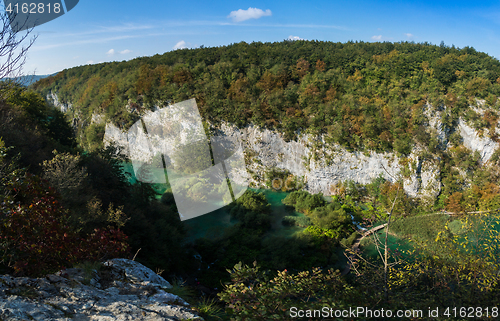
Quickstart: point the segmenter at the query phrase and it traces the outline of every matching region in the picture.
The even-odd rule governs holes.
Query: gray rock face
[[[105,261],[104,265],[112,268],[115,273],[119,276],[120,274],[124,276],[128,281],[139,284],[146,285],[151,285],[157,287],[172,288],[171,284],[159,275],[150,269],[139,263],[135,261],[119,258]]]
[[[220,134],[230,137],[239,137],[244,143],[244,150],[251,154],[255,155],[251,164],[247,164],[250,171],[255,173],[253,181],[255,185],[262,186],[267,170],[274,167],[290,171],[294,176],[303,177],[305,182],[304,189],[312,193],[332,194],[335,183],[351,180],[364,184],[371,183],[376,177],[381,176],[390,181],[395,181],[402,168],[399,157],[392,153],[386,153],[380,154],[375,152],[365,153],[349,151],[339,145],[326,144],[323,139],[304,134],[295,141],[286,142],[280,133],[274,132],[266,129],[262,130],[254,126],[239,129],[228,124],[222,124]],[[439,168],[433,162],[420,160],[416,149],[409,157],[409,163],[416,163],[411,172],[410,178],[404,181],[404,190],[413,197],[430,197],[440,194]]]
[[[404,188],[406,193],[413,197],[433,198],[439,195],[441,187],[438,159],[422,159],[419,155],[420,149],[416,145],[407,159],[401,159],[392,153],[379,154],[374,152],[367,153],[351,152],[340,146],[325,144],[323,137],[315,137],[305,134],[300,135],[296,141],[286,142],[280,133],[250,125],[241,130],[226,122],[217,126],[218,135],[237,141],[243,142],[243,149],[248,157],[247,169],[253,186],[263,186],[266,174],[272,167],[287,170],[296,177],[302,177],[305,182],[304,189],[314,193],[321,192],[325,195],[331,195],[333,186],[339,182],[350,180],[365,184],[370,182],[380,175],[392,182],[403,168],[402,163],[410,164],[410,175],[404,179]],[[499,145],[486,135],[482,136],[460,119],[456,130],[462,137],[464,146],[481,154],[481,164],[486,164]],[[441,120],[442,115],[447,106],[436,107],[426,103],[422,108],[427,121],[427,130],[438,139],[441,148],[449,148],[448,133]],[[161,134],[151,134],[149,138],[158,148],[145,143],[144,150],[136,148],[142,144],[136,144],[133,156],[140,161],[141,156],[168,150],[175,143],[164,139]],[[129,145],[128,140],[141,138],[123,132],[108,122],[106,126],[106,144],[113,142],[127,154]],[[59,103],[56,94],[51,93],[49,99],[62,110],[67,110],[71,105],[66,106]],[[479,113],[483,112],[484,102],[478,101],[478,106],[469,106]],[[163,130],[168,132],[176,128],[167,125]],[[241,173],[241,182],[246,178],[247,173]]]
[[[263,186],[266,179],[266,174],[272,167],[287,170],[296,177],[302,177],[305,182],[304,189],[312,193],[332,194],[333,187],[336,183],[351,180],[364,184],[369,183],[380,175],[390,181],[394,181],[401,170],[400,160],[395,154],[389,153],[380,154],[373,152],[366,154],[359,152],[351,152],[338,145],[326,145],[322,139],[316,139],[310,135],[302,135],[295,141],[286,142],[280,133],[250,125],[242,129],[227,123],[223,123],[218,130],[217,136],[222,136],[234,142],[242,142],[245,154],[249,155],[250,163],[246,165],[248,172],[252,174],[251,182],[256,186]],[[410,195],[416,197],[432,197],[440,192],[439,169],[432,163],[418,160],[417,154],[413,153],[410,157],[411,161],[419,162],[410,178],[405,181],[404,189]],[[127,152],[130,139],[133,139],[133,134],[123,132],[109,122],[106,126],[105,144],[112,142]],[[156,150],[154,146],[144,143],[146,150],[142,155],[159,153],[167,149],[168,141],[164,140],[161,147]],[[140,160],[141,156],[140,148],[136,148],[131,156]],[[157,135],[149,135],[152,141],[160,141],[161,137]],[[242,177],[247,173],[242,173],[241,181],[249,176]],[[142,134],[139,138],[146,137]]]
[[[480,159],[481,163],[487,162],[491,157],[496,149],[498,148],[499,144],[495,142],[489,137],[480,137],[473,127],[468,126],[462,119],[459,119],[458,128],[463,140],[463,145],[473,151],[478,151],[481,157]]]
[[[101,124],[105,122],[105,115],[101,114],[93,113],[91,119],[91,124]]]
[[[89,276],[80,269],[71,269],[63,270],[55,274],[48,275],[44,278],[29,278],[25,277],[15,278],[8,275],[0,276],[0,320],[6,321],[23,320],[53,320],[57,321],[70,320],[94,320],[98,321],[117,320],[183,320],[187,319],[204,320],[188,308],[189,304],[179,297],[163,290],[171,286],[168,282],[159,276],[153,277],[154,272],[136,262],[124,259],[115,259],[105,262],[104,269],[100,273],[94,272]]]
[[[73,107],[71,103],[65,104],[64,104],[60,102],[56,93],[50,92],[51,93],[47,94],[47,100],[52,103],[55,107],[59,108],[61,112],[65,113],[66,112]]]
[[[429,130],[435,134],[440,143],[446,146],[448,142],[445,131],[444,126],[441,120],[441,111],[435,108],[429,104],[425,104],[423,108],[424,113],[428,120],[428,126]]]

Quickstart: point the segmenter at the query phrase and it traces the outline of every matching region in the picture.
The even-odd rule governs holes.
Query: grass
[[[79,268],[83,270],[84,276],[83,284],[89,285],[91,280],[94,276],[94,273],[97,272],[97,273],[102,269],[103,265],[101,262],[93,262],[87,261],[82,263],[75,265],[75,268]]]
[[[434,241],[438,233],[443,230],[448,219],[447,215],[424,215],[420,216],[413,216],[399,219],[391,223],[390,230],[396,234],[402,236],[407,236],[425,242]]]
[[[218,304],[216,300],[212,298],[212,299],[207,298],[209,297],[203,297],[194,308],[198,313],[208,321],[213,320],[222,320],[222,317],[226,315],[225,314],[222,308],[218,306]]]
[[[172,288],[168,289],[165,289],[165,291],[178,296],[185,300],[187,302],[191,304],[194,300],[196,295],[195,290],[190,287],[185,285],[185,282],[178,279],[174,279],[172,283]]]

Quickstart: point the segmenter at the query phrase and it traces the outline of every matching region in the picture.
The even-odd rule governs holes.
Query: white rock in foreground
[[[152,275],[153,271],[136,262],[124,259],[115,259],[106,262],[100,273],[93,273],[91,280],[85,278],[85,273],[80,269],[69,269],[48,275],[44,278],[12,277],[8,275],[0,276],[0,320],[4,321],[33,320],[51,320],[58,321],[81,320],[101,321],[122,320],[159,320],[204,320],[186,306],[190,305],[180,297],[162,290],[166,287],[171,287],[167,281],[160,277],[156,278]]]
[[[139,263],[131,260],[120,258],[115,259],[109,260],[104,263],[105,266],[108,266],[119,273],[123,273],[128,281],[144,285],[150,285],[167,288],[172,288],[171,284],[162,277],[150,269]]]

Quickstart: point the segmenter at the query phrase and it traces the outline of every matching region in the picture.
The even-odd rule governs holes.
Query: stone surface
[[[394,181],[401,169],[400,160],[394,153],[371,153],[351,152],[338,145],[327,145],[320,139],[315,139],[310,135],[300,135],[296,141],[286,142],[280,133],[250,125],[241,129],[223,122],[215,135],[225,137],[235,142],[242,142],[245,154],[250,155],[247,169],[252,177],[251,181],[254,186],[263,186],[266,179],[266,173],[272,168],[287,170],[296,177],[303,178],[305,183],[304,189],[312,193],[321,192],[325,195],[331,195],[333,187],[336,183],[351,180],[364,184],[370,183],[374,179],[381,175],[389,181]],[[438,194],[440,189],[439,178],[439,171],[433,163],[419,161],[419,173],[415,169],[410,179],[405,180],[404,190],[410,195],[416,197],[425,196],[430,197]],[[106,124],[105,144],[112,142],[126,152],[131,135],[123,132],[111,124]],[[162,147],[157,150],[151,145],[144,144],[148,152],[141,152],[137,147],[132,156],[139,160],[141,156],[151,154],[149,149],[153,148],[152,154],[158,153],[169,148],[163,147],[169,145],[168,139],[163,139]],[[151,141],[161,141],[161,137],[157,135],[150,135]],[[417,155],[412,153],[410,159],[417,162]],[[425,187],[421,186],[423,182],[418,177],[425,177]],[[241,180],[246,179],[245,173],[241,173]],[[234,181],[239,182],[237,176]]]
[[[331,195],[335,183],[351,180],[365,184],[370,182],[380,175],[392,182],[402,168],[401,163],[406,162],[412,164],[409,177],[404,178],[404,191],[412,197],[431,198],[438,196],[441,188],[439,161],[436,157],[423,159],[419,156],[420,148],[415,146],[410,156],[405,160],[399,158],[393,153],[370,153],[352,152],[340,146],[326,144],[322,138],[300,133],[295,141],[286,142],[280,133],[250,125],[241,129],[227,123],[222,123],[217,126],[217,136],[224,136],[243,144],[243,149],[251,162],[246,166],[254,187],[263,187],[266,179],[265,175],[272,167],[286,170],[305,181],[304,189],[314,193],[321,192],[325,195]],[[464,146],[480,153],[481,164],[486,164],[499,145],[490,138],[487,133],[481,135],[460,118],[455,129],[462,137]],[[427,131],[438,139],[440,148],[446,149],[451,147],[449,140],[450,130],[445,127],[442,121],[442,117],[446,111],[446,106],[433,106],[425,103],[422,108],[425,116]],[[151,145],[144,143],[144,150],[139,149],[137,143],[134,157],[140,160],[141,156],[170,150],[176,143],[164,138],[162,134],[151,134],[148,138],[155,143],[151,151]],[[121,131],[109,122],[106,126],[105,145],[113,142],[122,149],[125,154],[129,153],[129,141],[140,138]],[[60,110],[71,108],[71,104],[64,105],[59,102],[55,93],[50,93],[50,98]],[[478,100],[476,106],[469,106],[480,114],[484,113],[484,101]],[[142,117],[154,122],[156,120],[147,118],[153,113],[148,111]],[[246,178],[246,173],[241,173],[241,182]],[[167,133],[170,129],[168,125],[164,129]],[[238,176],[233,179],[238,183]],[[500,134],[498,127],[496,134]],[[172,161],[166,157],[165,161]]]
[[[49,102],[52,102],[53,105],[59,109],[60,109],[60,111],[64,113],[68,111],[68,110],[72,108],[72,104],[71,103],[65,104],[59,101],[59,99],[56,93],[50,92],[46,97]]]
[[[114,272],[125,277],[127,281],[144,285],[151,285],[155,286],[168,288],[172,288],[171,284],[159,275],[150,269],[139,263],[128,259],[117,258],[105,262],[104,265],[112,268]]]
[[[254,155],[253,161],[246,167],[254,173],[254,184],[262,186],[267,171],[272,167],[289,170],[292,175],[304,178],[305,184],[304,189],[312,193],[320,192],[326,195],[332,195],[334,184],[350,180],[365,184],[370,183],[376,178],[381,176],[390,181],[395,181],[401,169],[401,160],[393,153],[380,153],[372,152],[366,153],[349,151],[341,146],[334,144],[326,144],[322,138],[315,138],[310,135],[302,135],[295,141],[286,142],[280,133],[249,126],[241,129],[224,123],[221,127],[221,134],[231,137],[235,136],[240,138],[244,143],[244,149]],[[408,162],[416,164],[411,169],[411,174],[409,178],[404,180],[404,190],[413,197],[431,197],[439,194],[440,188],[440,172],[435,162],[421,160],[418,155],[420,150],[415,149],[409,157]]]
[[[475,129],[469,126],[461,119],[459,119],[458,128],[463,140],[463,145],[473,151],[478,151],[481,157],[480,160],[483,164],[489,160],[493,154],[496,149],[498,148],[499,144],[495,142],[489,137],[485,136],[481,137],[479,135],[475,130]]]
[[[124,259],[114,259],[107,262],[99,272],[90,273],[91,279],[99,283],[99,288],[86,283],[89,277],[82,269],[67,269],[54,274],[48,275],[44,278],[17,278],[7,275],[0,276],[0,320],[4,321],[25,320],[52,320],[56,321],[71,320],[93,320],[97,321],[118,320],[204,320],[189,309],[189,304],[179,297],[163,290],[170,285],[164,278],[157,279],[151,274],[151,270],[136,262]]]

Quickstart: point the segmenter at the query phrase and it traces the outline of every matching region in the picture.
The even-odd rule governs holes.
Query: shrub
[[[349,297],[346,283],[342,280],[338,271],[329,270],[323,273],[319,268],[314,268],[310,271],[304,271],[294,275],[286,270],[279,271],[275,277],[269,277],[267,272],[259,271],[259,267],[255,261],[253,267],[243,266],[240,261],[232,270],[227,270],[231,275],[231,282],[225,285],[223,292],[218,294],[222,301],[227,303],[226,311],[232,315],[232,320],[287,320],[292,319],[290,313],[292,307],[299,309],[320,309],[325,306],[335,309],[345,307],[344,298]]]
[[[172,288],[166,290],[170,293],[178,296],[188,302],[192,302],[196,296],[196,292],[195,289],[185,284],[185,281],[181,281],[180,279],[174,279],[172,283],[171,282]]]
[[[348,248],[352,247],[355,241],[360,235],[357,231],[355,231],[347,238],[343,238],[340,242],[344,247]]]
[[[303,233],[305,233],[309,234],[312,238],[314,244],[319,245],[332,240],[337,240],[340,236],[339,231],[331,230],[332,229],[321,228],[313,225],[306,228]]]
[[[106,210],[103,205],[101,200],[97,197],[97,191],[91,187],[89,178],[85,167],[81,165],[81,156],[68,153],[59,153],[53,150],[54,156],[51,160],[47,160],[43,162],[43,177],[48,180],[49,184],[59,192],[62,198],[61,201],[62,205],[69,210],[70,225],[78,231],[91,232],[97,227],[104,227],[108,226],[123,227],[128,219],[123,211],[123,205],[115,208],[113,203],[109,203]]]
[[[239,220],[244,227],[265,231],[270,228],[271,223],[270,214],[270,206],[264,194],[255,192],[251,190],[247,190],[243,195],[230,205],[230,212],[231,216]]]
[[[296,211],[302,212],[307,214],[314,210],[315,208],[323,206],[327,203],[323,198],[322,194],[310,194],[305,191],[296,191],[291,193],[285,197],[282,201],[283,204],[294,207]]]
[[[209,320],[213,320],[214,319],[218,320],[222,320],[223,312],[223,310],[219,307],[217,303],[219,303],[214,299],[210,299],[206,297],[203,297],[194,308],[197,311],[205,318]]]
[[[284,216],[282,219],[282,224],[286,226],[293,226],[306,227],[311,225],[311,221],[309,217],[301,216]]]
[[[346,206],[342,207],[337,203],[331,203],[326,206],[315,208],[311,215],[311,219],[314,224],[319,227],[329,229],[352,229],[351,217],[349,213],[351,209]]]
[[[0,210],[0,261],[12,267],[15,273],[37,276],[52,272],[67,266],[88,260],[93,261],[120,256],[127,253],[128,247],[125,234],[118,230],[96,230],[86,237],[82,237],[71,228],[68,219],[67,213],[60,204],[56,193],[46,182],[33,175],[27,174],[23,177],[19,177],[7,186],[12,190],[12,196],[2,203]]]

